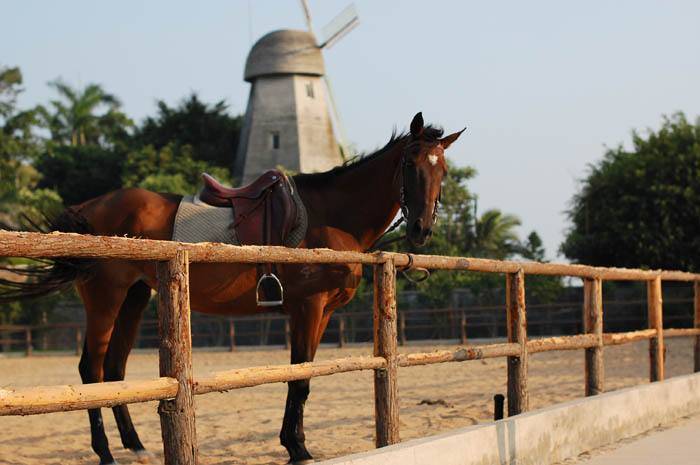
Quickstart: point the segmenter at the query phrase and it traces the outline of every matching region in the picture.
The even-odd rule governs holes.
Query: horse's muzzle
[[[407,237],[411,244],[419,247],[425,245],[429,239],[432,235],[432,227],[424,227],[424,224],[422,218],[419,218],[408,228]]]

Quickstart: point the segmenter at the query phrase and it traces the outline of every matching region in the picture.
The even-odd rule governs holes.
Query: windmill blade
[[[309,5],[307,0],[300,0],[301,5],[304,15],[307,26],[308,31],[312,33],[313,35],[313,30],[311,17]]]
[[[354,4],[350,4],[327,25],[323,29],[323,33],[324,41],[318,46],[321,48],[329,48],[346,35],[359,24],[359,17]]]
[[[345,142],[347,140],[343,125],[338,111],[329,76],[327,74],[323,76],[327,92],[329,105],[331,109],[331,115],[334,123],[333,125],[335,132],[336,139],[341,151],[341,156],[345,161],[355,155],[350,153],[350,149]]]

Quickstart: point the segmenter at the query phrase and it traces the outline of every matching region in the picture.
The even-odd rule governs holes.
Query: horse
[[[444,152],[465,130],[443,137],[443,130],[425,124],[419,112],[411,121],[409,131],[397,135],[395,130],[387,144],[375,152],[350,161],[327,172],[292,176],[298,192],[308,212],[308,228],[300,247],[366,252],[383,234],[401,211],[406,223],[406,239],[415,246],[424,245],[432,233],[443,177],[448,173]],[[16,297],[45,295],[64,287],[75,286],[86,310],[85,346],[78,365],[83,384],[123,380],[128,356],[134,342],[141,317],[153,290],[157,290],[155,262],[110,259],[76,260],[54,261],[52,266],[36,269],[39,278],[25,285]],[[280,265],[278,271],[285,286],[285,298],[281,310],[290,317],[292,364],[313,361],[322,336],[334,310],[346,304],[353,298],[362,276],[360,264]],[[110,236],[126,236],[171,241],[174,220],[182,196],[126,187],[66,209],[47,229]],[[256,266],[248,264],[192,263],[190,269],[190,297],[192,310],[219,315],[239,315],[259,313],[264,310],[256,306]],[[309,379],[289,382],[285,410],[279,438],[289,455],[289,463],[307,463],[313,460],[305,445],[303,422],[304,406],[310,391]],[[133,425],[127,405],[118,405],[113,410],[123,446],[135,452],[139,460],[147,463],[152,455],[145,450]],[[89,409],[92,448],[103,465],[115,464],[105,433],[100,409]]]

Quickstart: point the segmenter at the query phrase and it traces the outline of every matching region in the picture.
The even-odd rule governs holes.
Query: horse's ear
[[[442,149],[447,149],[452,143],[456,141],[459,137],[466,129],[466,127],[460,131],[456,132],[444,137],[444,138],[440,139],[440,145],[444,148]]]
[[[410,125],[410,130],[412,137],[416,138],[422,135],[424,127],[424,121],[422,116],[422,112],[418,112],[414,117]]]

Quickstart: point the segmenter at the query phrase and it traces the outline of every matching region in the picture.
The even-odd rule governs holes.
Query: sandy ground
[[[506,359],[490,360],[443,364],[400,369],[401,437],[406,440],[491,420],[494,394],[506,392]],[[286,384],[274,384],[229,392],[207,394],[196,398],[198,438],[202,465],[243,464],[283,464],[288,458],[278,439],[286,394]],[[305,426],[308,448],[318,460],[371,449],[373,445],[373,385],[371,372],[353,372],[314,379],[306,411]],[[0,417],[0,465],[96,464],[97,460],[90,447],[89,427],[86,412],[79,411],[22,417]],[[531,407],[538,408],[583,396],[583,351],[537,353],[531,357],[529,382]],[[30,359],[18,357],[0,358],[0,387],[79,383],[76,356],[37,356]],[[648,342],[629,345],[606,348],[606,391],[648,382]],[[288,353],[282,349],[229,352],[194,352],[195,375],[238,367],[288,363]],[[159,424],[155,401],[129,407],[144,445],[162,459]],[[692,342],[690,338],[667,339],[667,376],[676,376],[692,372]],[[127,368],[127,379],[149,379],[157,376],[158,364],[156,352],[133,353]],[[112,415],[106,409],[103,413],[114,457],[123,465],[134,462],[134,455],[122,448]],[[329,359],[371,353],[370,346],[341,349],[321,348],[316,359]],[[406,346],[401,352],[431,351],[437,346]],[[434,405],[421,405],[422,400],[445,401]]]

